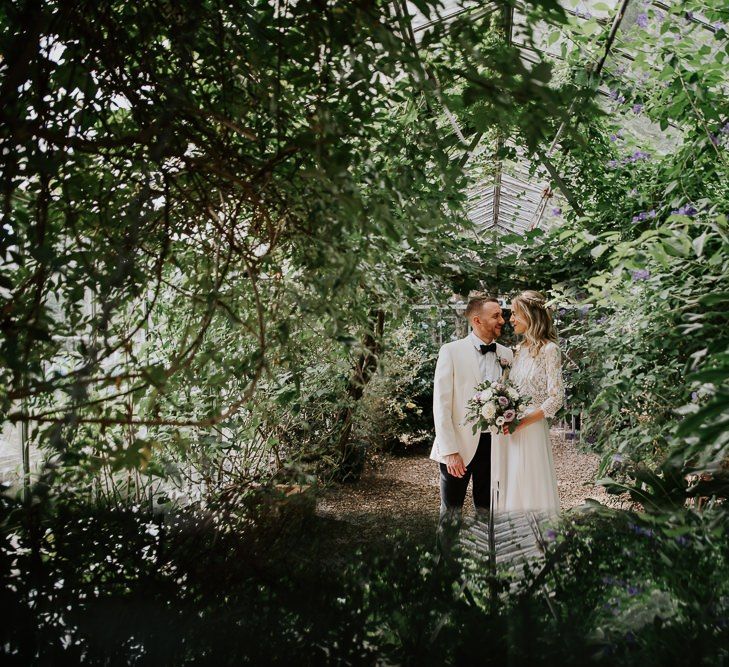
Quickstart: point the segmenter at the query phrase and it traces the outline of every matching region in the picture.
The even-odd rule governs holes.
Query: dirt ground
[[[428,458],[429,448],[404,455],[381,454],[371,462],[359,482],[330,488],[322,492],[317,502],[317,516],[343,527],[349,538],[364,545],[370,540],[395,531],[403,531],[409,534],[422,533],[423,540],[431,540],[437,522],[439,502],[438,465]],[[554,429],[551,434],[554,460],[562,509],[567,510],[580,506],[590,497],[604,504],[617,505],[616,500],[594,484],[599,462],[597,455],[580,451],[574,441],[567,439],[561,430]],[[466,500],[465,515],[473,511],[470,490]]]

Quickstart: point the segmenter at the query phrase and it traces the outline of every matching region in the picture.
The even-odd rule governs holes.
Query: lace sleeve
[[[564,387],[561,363],[561,353],[556,344],[549,344],[542,351],[545,357],[547,394],[547,398],[540,406],[546,418],[551,419],[555,416],[564,403]]]

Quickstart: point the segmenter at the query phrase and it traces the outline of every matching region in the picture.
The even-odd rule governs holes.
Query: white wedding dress
[[[532,397],[526,413],[541,408],[546,418],[525,427],[515,434],[492,436],[492,495],[495,512],[512,512],[535,511],[555,516],[559,511],[559,500],[547,419],[553,418],[564,402],[564,388],[561,365],[561,353],[556,343],[548,342],[540,350],[535,357],[531,356],[529,348],[522,347],[517,350],[509,377],[522,395]]]

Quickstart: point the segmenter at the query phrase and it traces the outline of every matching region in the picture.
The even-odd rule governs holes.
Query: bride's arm
[[[562,373],[561,357],[561,353],[557,345],[549,345],[544,351],[546,364],[547,398],[540,407],[545,418],[550,419],[554,418],[564,402],[564,385]]]
[[[529,425],[539,421],[545,418],[545,413],[541,407],[527,414],[524,418],[520,420],[518,425],[514,431],[514,433],[518,432],[523,428]]]

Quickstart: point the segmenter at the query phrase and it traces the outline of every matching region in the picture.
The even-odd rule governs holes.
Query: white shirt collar
[[[487,343],[483,341],[477,336],[473,330],[470,331],[469,337],[473,345],[478,349],[479,349],[481,345],[487,345],[491,343],[496,341],[491,341]]]

